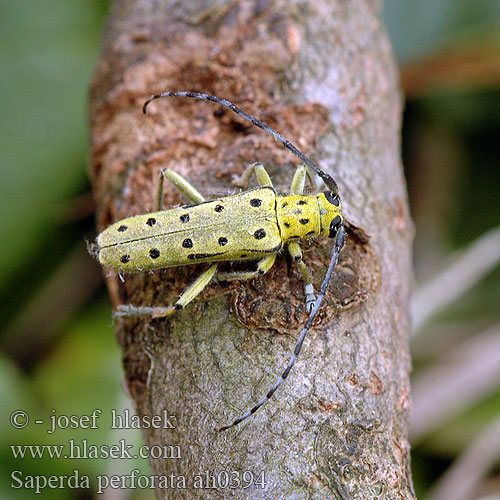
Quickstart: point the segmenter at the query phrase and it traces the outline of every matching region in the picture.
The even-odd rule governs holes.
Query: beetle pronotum
[[[247,412],[219,430],[225,430],[238,424],[257,411],[274,393],[287,377],[299,354],[306,336],[320,308],[345,238],[340,199],[336,182],[279,133],[228,101],[211,95],[192,92],[166,92],[151,96],[142,107],[145,114],[150,101],[164,97],[185,97],[214,102],[228,108],[271,135],[294,154],[324,181],[329,190],[316,195],[304,195],[303,191],[307,170],[303,164],[298,167],[292,182],[289,195],[283,196],[277,194],[264,167],[256,162],[247,172],[248,177],[254,170],[261,188],[208,201],[188,182],[170,169],[162,170],[158,191],[156,212],[126,218],[108,227],[97,238],[98,259],[102,264],[123,272],[135,272],[205,262],[212,263],[181,295],[173,306],[153,307],[125,305],[119,306],[115,316],[149,315],[155,317],[165,317],[186,306],[212,281],[248,279],[264,274],[270,269],[284,244],[304,276],[306,305],[309,315],[299,337],[292,355],[283,373],[262,399]],[[318,295],[315,298],[310,271],[303,262],[299,240],[323,235],[334,239],[333,252]],[[173,208],[168,210],[162,210],[163,184],[166,176],[194,205]],[[224,273],[216,273],[219,261],[259,260],[256,271]]]

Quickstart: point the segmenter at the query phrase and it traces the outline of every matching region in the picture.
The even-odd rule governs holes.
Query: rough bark
[[[165,410],[176,418],[176,429],[144,429],[146,444],[179,445],[182,459],[151,460],[152,474],[175,475],[179,482],[157,491],[158,498],[319,499],[413,498],[407,437],[409,404],[408,303],[411,278],[410,246],[412,233],[400,160],[399,142],[401,102],[395,65],[381,20],[380,3],[370,0],[219,1],[115,0],[91,92],[92,171],[99,229],[123,217],[152,210],[160,168],[170,167],[189,179],[208,198],[236,192],[231,178],[256,160],[266,165],[278,189],[286,192],[298,160],[259,130],[214,104],[170,98],[152,103],[149,116],[142,115],[141,104],[152,93],[167,90],[193,90],[214,94],[232,101],[270,124],[311,156],[338,181],[346,217],[371,236],[368,243],[350,235],[321,312],[312,329],[301,356],[285,384],[266,405],[242,425],[221,434],[214,429],[229,422],[259,400],[281,372],[295,345],[296,334],[305,320],[302,277],[282,254],[270,273],[253,281],[211,285],[202,296],[170,319],[123,319],[116,324],[128,387],[139,415],[156,415]],[[202,267],[190,267],[126,276],[123,284],[113,272],[106,276],[113,304],[169,305]],[[264,470],[266,487],[195,489],[195,476],[207,471],[222,479],[221,471],[228,471],[233,479],[247,471],[257,476]],[[305,245],[305,260],[313,268],[317,287],[327,266],[331,242],[318,241]],[[182,202],[175,190],[166,186],[165,206]]]

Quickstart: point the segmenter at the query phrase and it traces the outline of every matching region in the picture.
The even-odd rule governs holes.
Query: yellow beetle
[[[170,169],[162,171],[158,188],[156,212],[129,217],[110,226],[97,237],[97,250],[100,263],[121,272],[137,272],[207,262],[212,264],[183,292],[174,305],[159,307],[121,305],[115,313],[117,317],[144,315],[163,318],[186,306],[212,281],[250,279],[266,273],[274,264],[277,254],[285,245],[304,276],[306,305],[309,315],[288,365],[281,376],[268,392],[253,408],[230,424],[219,429],[224,430],[238,424],[256,411],[268,400],[288,375],[300,351],[304,340],[319,309],[345,239],[340,199],[335,181],[277,132],[228,101],[210,95],[191,92],[167,92],[150,97],[143,106],[144,113],[150,101],[163,97],[187,97],[210,101],[223,105],[272,135],[303,161],[293,176],[289,195],[278,195],[264,166],[254,163],[243,176],[245,183],[254,171],[260,187],[237,194],[208,201],[186,180]],[[311,273],[303,261],[300,241],[321,235],[335,239],[330,263],[317,298],[314,293]],[[165,177],[193,204],[162,210],[163,189]],[[256,271],[216,273],[219,261],[258,260]],[[317,195],[303,195],[306,176],[312,172],[320,176],[329,189]]]

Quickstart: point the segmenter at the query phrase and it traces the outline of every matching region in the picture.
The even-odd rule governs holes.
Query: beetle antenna
[[[237,425],[252,415],[267,401],[272,397],[275,392],[288,376],[298,357],[307,334],[318,312],[331,279],[335,267],[338,261],[339,253],[343,246],[345,241],[345,233],[342,224],[338,230],[329,266],[326,272],[318,295],[304,327],[300,333],[298,340],[293,353],[285,369],[280,377],[261,400],[247,412],[239,417],[230,424],[222,427],[217,430],[221,432]]]
[[[276,131],[259,120],[241,109],[229,101],[217,97],[212,95],[201,93],[180,91],[178,92],[165,92],[151,96],[143,105],[143,113],[147,114],[147,107],[151,101],[159,98],[168,97],[188,97],[217,103],[230,109],[235,113],[247,120],[259,128],[270,134],[284,146],[310,167],[318,176],[320,176],[326,185],[334,194],[338,194],[338,188],[336,183],[332,177],[323,171],[315,164],[303,153],[290,142]]]

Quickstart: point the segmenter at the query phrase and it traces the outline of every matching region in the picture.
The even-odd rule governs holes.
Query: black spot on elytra
[[[130,255],[126,254],[125,254],[121,256],[120,261],[123,263],[128,263],[130,260]]]
[[[303,218],[299,220],[300,223],[304,225],[308,224],[309,223],[309,219],[305,218]]]
[[[297,205],[306,205],[307,203],[307,201],[303,200],[301,200],[297,202]]]
[[[190,254],[187,255],[188,258],[192,260],[207,258],[212,257],[223,254],[225,252],[222,252],[218,253],[211,253],[213,254],[208,253]]]
[[[254,233],[254,237],[259,240],[264,238],[266,235],[266,231],[262,228],[257,230]]]
[[[290,227],[290,223],[286,222],[284,223],[285,227],[289,228]]]
[[[190,218],[189,214],[184,214],[180,216],[180,218],[181,222],[185,223],[189,221],[190,219]]]
[[[220,212],[224,210],[224,207],[221,205],[216,205],[215,209],[213,209],[217,212]]]
[[[262,200],[260,199],[251,199],[250,204],[253,207],[260,207],[262,204]]]
[[[306,236],[310,236],[316,233],[313,231],[309,231],[306,235]]]
[[[240,258],[245,258],[249,256],[246,254],[242,254],[241,253]]]
[[[285,208],[288,204],[288,202],[284,202],[282,205],[282,208]]]
[[[154,218],[148,218],[147,222],[145,223],[151,227],[156,224],[156,219]]]
[[[183,240],[182,245],[185,248],[191,248],[193,247],[193,243],[191,239],[189,238],[187,238]]]
[[[160,255],[160,251],[156,248],[151,248],[149,252],[150,257],[153,259],[157,259]]]
[[[221,246],[223,246],[227,244],[228,242],[227,238],[223,237],[220,237],[218,240],[218,244]]]
[[[123,232],[127,230],[128,228],[129,227],[125,225],[121,225],[118,229],[118,232]]]

